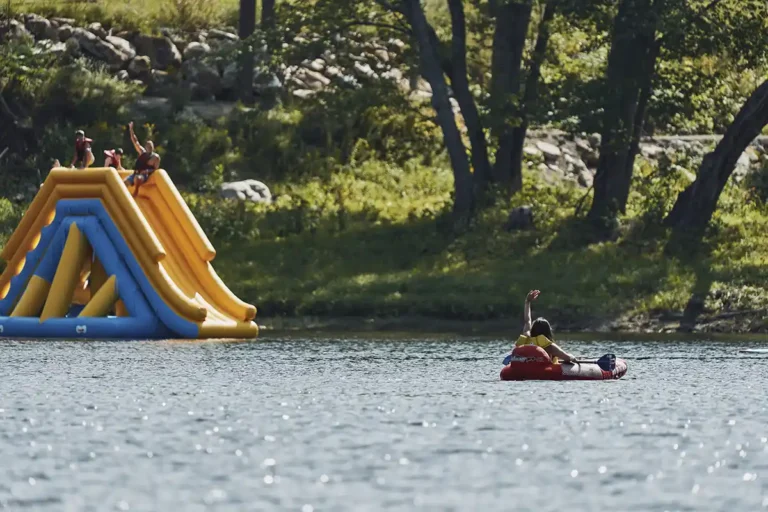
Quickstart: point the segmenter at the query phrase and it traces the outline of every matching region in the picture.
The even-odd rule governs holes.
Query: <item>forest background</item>
[[[537,310],[562,330],[685,330],[766,332],[768,308],[768,155],[762,138],[768,119],[768,4],[763,0],[309,0],[261,1],[154,0],[73,2],[13,0],[0,7],[0,171],[4,184],[0,201],[0,243],[10,235],[55,158],[70,162],[74,130],[84,129],[98,150],[130,146],[124,126],[131,120],[141,127],[139,137],[154,139],[167,169],[220,253],[213,264],[235,293],[258,305],[260,322],[293,319],[302,326],[354,317],[354,324],[437,326],[439,322],[474,321],[497,326],[517,325],[527,290],[543,290]],[[64,25],[136,42],[143,37],[175,45],[184,58],[135,80],[132,62],[106,63],[78,37],[59,37]],[[221,185],[253,178],[268,184],[273,200],[259,203],[221,198]],[[225,81],[230,64],[231,87],[200,91],[199,69],[215,69]],[[554,172],[571,156],[561,146],[576,147],[578,179]],[[318,88],[306,77],[325,72]],[[190,47],[203,49],[200,57],[188,58]],[[61,48],[41,43],[54,38]]]

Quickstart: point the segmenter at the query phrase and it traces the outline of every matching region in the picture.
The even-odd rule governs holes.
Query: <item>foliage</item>
[[[749,174],[746,178],[745,186],[749,192],[749,196],[751,200],[756,201],[761,204],[768,204],[768,159],[763,159],[762,163],[759,169]]]
[[[238,5],[237,0],[101,0],[64,2],[56,0],[10,0],[11,12],[35,12],[45,16],[55,16],[71,18],[82,24],[98,22],[107,28],[118,27],[125,30],[137,30],[154,31],[161,25],[189,30],[220,25],[224,20],[237,19],[232,13],[237,13]]]
[[[501,202],[478,217],[472,230],[460,237],[447,236],[434,221],[443,215],[450,188],[448,168],[439,173],[445,181],[441,189],[432,188],[434,168],[412,167],[406,181],[394,179],[398,171],[386,166],[367,166],[367,170],[353,176],[343,173],[325,182],[317,180],[275,189],[279,196],[273,206],[251,206],[237,213],[237,203],[210,199],[197,199],[193,208],[220,250],[215,266],[236,291],[259,305],[262,315],[416,315],[469,320],[515,317],[520,311],[520,299],[533,286],[547,292],[536,313],[552,316],[560,328],[602,318],[653,313],[659,310],[683,310],[693,288],[705,278],[712,283],[711,307],[721,304],[725,311],[761,307],[768,295],[764,284],[768,272],[758,261],[768,246],[768,210],[744,204],[737,189],[728,189],[719,228],[711,233],[707,241],[711,248],[710,259],[689,263],[662,256],[664,235],[647,231],[627,231],[620,239],[577,250],[564,240],[577,238],[578,227],[569,218],[581,195],[572,188],[549,187],[527,172],[524,191],[510,203]],[[533,205],[537,227],[533,230],[509,233],[500,228],[510,206]],[[660,203],[670,192],[656,189],[661,196],[650,203],[637,193],[631,198],[627,225],[643,218],[645,204]],[[333,190],[341,188],[348,199],[339,202]],[[237,229],[227,227],[237,218]],[[423,210],[425,202],[435,207]]]
[[[748,177],[747,190],[729,183],[706,239],[709,255],[687,263],[662,256],[666,233],[658,224],[699,163],[679,153],[663,156],[658,165],[639,164],[619,241],[582,247],[579,219],[572,219],[581,197],[574,189],[547,186],[527,171],[523,190],[510,201],[497,196],[463,236],[449,236],[441,227],[451,204],[452,178],[431,109],[408,98],[389,81],[356,77],[359,89],[338,78],[326,91],[304,100],[283,93],[279,108],[238,108],[224,120],[202,122],[179,100],[171,112],[142,113],[130,107],[141,90],[113,79],[108,72],[85,61],[60,60],[37,52],[29,43],[0,44],[0,92],[20,119],[16,123],[2,117],[1,136],[13,150],[3,159],[4,196],[20,202],[43,177],[54,157],[69,162],[73,130],[83,128],[96,142],[97,164],[101,149],[129,145],[123,125],[133,118],[143,138],[151,137],[202,225],[221,248],[217,267],[242,295],[260,305],[263,314],[415,314],[482,319],[516,314],[521,294],[534,285],[547,290],[548,303],[542,307],[563,322],[589,316],[683,308],[692,290],[711,285],[707,308],[747,308],[765,303],[765,269],[759,257],[767,251],[766,170]],[[659,133],[721,132],[766,71],[766,7],[762,0],[671,0],[664,2],[658,34],[663,43],[649,109],[648,131]],[[417,66],[408,26],[400,16],[374,2],[315,0],[310,5],[278,2],[278,28],[255,36],[249,43],[269,41],[270,59],[261,71],[281,74],[286,67],[323,57],[344,68],[374,64],[373,43],[395,48],[386,67],[402,70],[404,79],[416,78]],[[606,88],[603,77],[616,1],[562,1],[542,71],[539,103],[530,113],[532,125],[582,132],[599,131]],[[191,0],[64,2],[35,1],[23,9],[74,17],[80,22],[100,21],[108,28],[156,30],[163,25],[188,31],[235,20],[236,2]],[[493,125],[488,96],[493,20],[488,1],[466,0],[469,81],[486,127]],[[253,177],[267,181],[276,197],[273,205],[248,205],[219,199],[215,192],[222,182]],[[502,229],[509,207],[533,205],[537,228],[510,234]],[[441,41],[450,42],[450,16],[444,0],[427,0],[423,6]],[[15,202],[0,198],[0,237],[15,226],[21,209]],[[529,59],[537,27],[532,23],[525,55]]]
[[[631,213],[646,227],[659,226],[664,217],[668,214],[679,193],[694,180],[696,176],[688,169],[697,169],[701,162],[701,157],[694,158],[689,154],[681,152],[663,152],[658,157],[656,164],[652,165],[647,161],[639,161],[638,169],[633,175],[632,194],[634,198],[631,207],[636,209]]]

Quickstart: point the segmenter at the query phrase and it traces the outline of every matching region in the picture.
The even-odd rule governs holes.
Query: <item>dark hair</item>
[[[76,136],[83,136],[85,135],[83,130],[77,130],[75,133]]]
[[[123,155],[123,149],[121,148],[117,148],[115,151],[116,154]]]
[[[552,329],[550,324],[545,318],[541,317],[535,320],[532,324],[531,331],[530,330],[531,337],[535,337],[540,335],[544,335],[548,339],[551,341],[554,341],[552,331]]]

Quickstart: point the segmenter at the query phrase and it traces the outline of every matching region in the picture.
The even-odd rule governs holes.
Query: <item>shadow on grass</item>
[[[254,240],[221,246],[216,268],[236,293],[258,305],[261,316],[293,315],[372,316],[416,315],[465,320],[481,320],[522,315],[523,298],[529,289],[542,289],[542,295],[535,305],[535,315],[548,315],[560,329],[598,319],[608,319],[630,310],[656,293],[674,267],[674,262],[663,258],[655,244],[639,251],[633,244],[606,243],[574,248],[572,239],[578,239],[577,224],[565,223],[552,233],[537,231],[506,233],[489,223],[476,225],[473,230],[459,237],[454,237],[438,229],[435,220],[418,220],[396,225],[357,225],[340,232],[331,225],[320,226],[312,233],[301,233],[281,238]]]

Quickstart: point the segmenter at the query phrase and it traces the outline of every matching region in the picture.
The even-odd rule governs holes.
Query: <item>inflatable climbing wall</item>
[[[123,180],[130,172],[119,172],[111,168],[76,170],[59,168],[52,170],[0,255],[7,264],[0,278],[0,336],[18,338],[100,338],[123,339],[172,338],[253,338],[259,333],[255,322],[256,308],[236,297],[219,278],[211,264],[216,252],[166,172],[156,170],[135,199]]]

